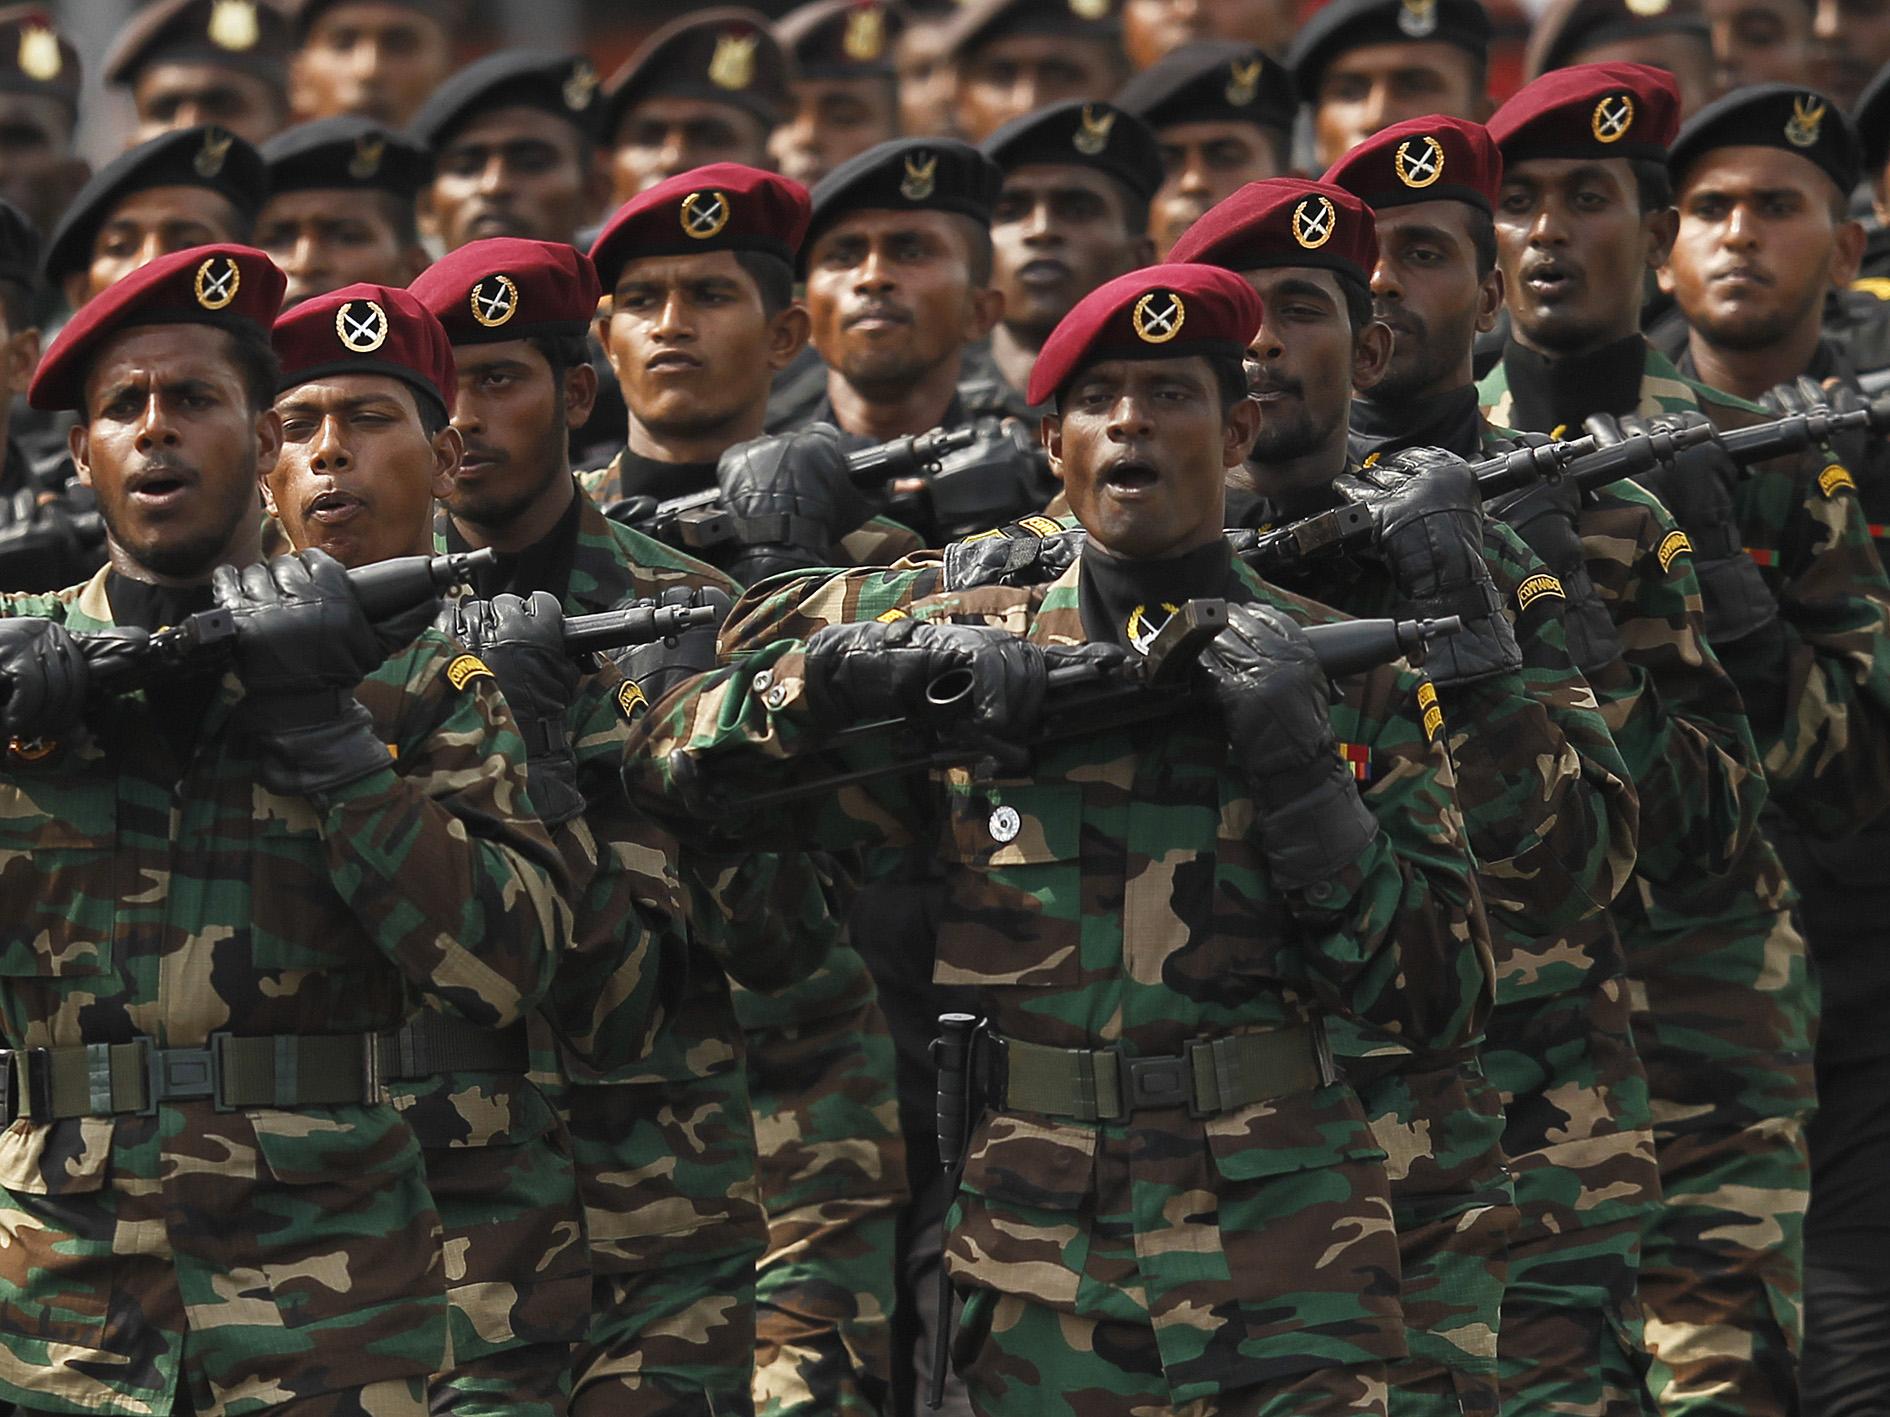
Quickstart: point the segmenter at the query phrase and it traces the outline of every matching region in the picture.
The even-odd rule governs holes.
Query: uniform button
[[[1306,894],[1308,899],[1313,902],[1322,904],[1335,898],[1338,893],[1337,888],[1330,883],[1322,881],[1315,883],[1307,888]]]
[[[768,690],[774,681],[771,670],[763,670],[754,675],[751,681],[751,686],[754,693],[761,694]]]
[[[789,695],[785,686],[775,685],[767,690],[763,697],[764,705],[773,710],[778,710],[787,702]]]
[[[1009,843],[1017,837],[1021,830],[1021,817],[1014,807],[1000,806],[993,811],[989,819],[988,828],[993,839],[1001,844]]]

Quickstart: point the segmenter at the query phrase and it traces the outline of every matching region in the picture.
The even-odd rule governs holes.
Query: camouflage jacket
[[[232,720],[243,690],[233,673],[222,676],[188,761],[176,760],[146,690],[107,700],[58,743],[11,746],[4,770],[6,943],[0,950],[0,1030],[14,1049],[151,1039],[156,1046],[199,1046],[211,1035],[357,1034],[390,1030],[422,999],[486,1027],[510,1024],[535,1003],[568,930],[557,855],[526,800],[522,744],[489,674],[450,672],[455,649],[431,629],[369,676],[356,691],[389,747],[389,770],[315,798],[279,796],[258,784],[255,750]],[[413,1132],[388,1104],[220,1111],[209,1101],[164,1104],[154,1114],[15,1122],[0,1135],[0,1200],[14,1244],[0,1339],[0,1395],[80,1410],[168,1414],[187,1342],[229,1413],[255,1411],[287,1395],[426,1374],[440,1367],[446,1330],[437,1226]],[[0,614],[44,616],[88,631],[111,623],[104,576],[54,596],[5,598]]]
[[[1374,764],[1363,792],[1381,831],[1359,858],[1304,892],[1282,892],[1269,881],[1250,794],[1230,766],[1217,715],[1195,715],[1045,749],[1030,777],[978,781],[967,771],[887,778],[773,812],[743,812],[738,793],[828,771],[802,667],[805,639],[822,625],[894,614],[1001,626],[1041,644],[1082,642],[1078,562],[1050,585],[939,592],[939,557],[925,552],[891,568],[766,582],[740,604],[723,641],[735,663],[683,689],[639,724],[625,778],[654,811],[677,812],[674,752],[732,794],[708,828],[763,842],[816,840],[828,847],[931,842],[947,876],[934,979],[979,988],[998,1033],[1052,1047],[1117,1047],[1130,1056],[1176,1054],[1192,1038],[1269,1028],[1339,1011],[1424,1046],[1449,1046],[1473,1034],[1490,1000],[1490,958],[1442,728],[1422,726],[1435,692],[1422,677],[1393,666],[1351,681],[1332,718],[1349,760]],[[1152,1325],[1178,1401],[1261,1381],[1280,1370],[1377,1359],[1403,1352],[1396,1298],[1373,1279],[1397,1265],[1380,1152],[1352,1089],[1336,1082],[1199,1121],[1176,1109],[1136,1114],[1132,1123],[1088,1124],[1011,1111],[988,1114],[973,1134],[950,1257],[956,1279],[1068,1310]],[[1242,591],[1305,621],[1331,615],[1239,571]],[[1084,1217],[1123,1208],[1125,1187],[1136,1187],[1134,1252]],[[1317,1204],[1298,1205],[1272,1182],[1324,1167]],[[880,755],[865,748],[840,760],[861,767]],[[1182,1204],[1196,1190],[1214,1202]]]

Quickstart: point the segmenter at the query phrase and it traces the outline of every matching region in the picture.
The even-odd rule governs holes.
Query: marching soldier
[[[1130,62],[1138,71],[1150,70],[1176,50],[1200,42],[1233,42],[1272,53],[1284,52],[1298,23],[1294,7],[1280,0],[1226,0],[1206,6],[1191,0],[1126,0],[1122,7],[1123,47]]]
[[[57,27],[56,18],[40,5],[10,5],[0,9],[0,117],[16,138],[0,147],[0,196],[26,214],[40,232],[49,231],[88,175],[87,163],[73,149],[81,85],[81,61],[75,46]]]
[[[1668,71],[1678,91],[1681,120],[1688,118],[1718,93],[1718,78],[1710,28],[1697,0],[1663,0],[1655,6],[1638,0],[1555,0],[1532,28],[1524,62],[1526,78],[1533,80],[1551,71],[1588,63],[1640,63]]]
[[[105,83],[129,90],[137,113],[136,141],[143,142],[175,129],[214,123],[259,146],[288,122],[286,80],[291,27],[279,8],[266,0],[161,0],[140,10],[118,33],[101,66]]]
[[[433,602],[373,622],[338,564],[319,553],[262,564],[256,480],[273,466],[281,438],[267,334],[284,282],[260,252],[224,244],[166,255],[118,284],[65,326],[31,385],[35,405],[76,410],[72,456],[99,495],[113,561],[83,587],[6,601],[9,829],[17,842],[0,1013],[8,1047],[5,1205],[11,1234],[6,1285],[18,1320],[0,1351],[0,1392],[33,1411],[425,1413],[424,1380],[447,1356],[439,1227],[413,1133],[383,1091],[384,1036],[423,1001],[489,1027],[510,1025],[537,999],[568,930],[557,857],[525,794],[522,743],[488,673],[428,628]],[[131,643],[214,605],[231,616],[232,663],[160,668],[96,694],[75,634],[119,628]]]
[[[454,70],[454,28],[460,17],[459,0],[292,0],[289,5],[297,46],[291,60],[290,99],[296,119],[306,122],[355,115],[402,130]]]
[[[1119,27],[1109,5],[1090,0],[971,0],[952,14],[941,37],[952,78],[951,119],[956,132],[972,144],[982,142],[1001,126],[1051,104],[1072,100],[1104,101],[1127,77]]]
[[[894,0],[814,0],[787,13],[774,27],[792,66],[787,115],[769,137],[769,152],[782,174],[809,187],[841,163],[900,134],[899,95],[892,55],[910,20],[910,12]]]

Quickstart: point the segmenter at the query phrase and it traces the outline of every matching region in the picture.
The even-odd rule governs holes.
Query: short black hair
[[[405,199],[391,192],[378,191],[371,193],[376,208],[388,223],[398,243],[404,246],[413,245],[418,241],[418,232],[415,202],[411,199]]]
[[[1466,223],[1476,263],[1476,271],[1479,278],[1489,275],[1496,268],[1498,257],[1498,245],[1492,213],[1482,208],[1464,204],[1467,215]]]
[[[423,432],[431,440],[451,424],[449,412],[437,397],[423,393],[416,388],[411,388]]]
[[[1674,197],[1671,178],[1666,164],[1646,159],[1628,159],[1635,183],[1640,212],[1645,215],[1665,210],[1673,205]]]
[[[738,265],[756,285],[765,316],[771,320],[792,303],[794,290],[794,273],[790,264],[769,253],[751,250],[735,250],[733,254]]]
[[[981,289],[990,286],[994,267],[994,252],[989,223],[965,213],[949,213],[967,237],[968,268],[972,284]]]
[[[554,384],[561,385],[566,372],[577,365],[590,363],[590,347],[586,336],[579,334],[529,336],[525,342],[540,354],[548,364]]]
[[[4,318],[8,336],[37,326],[39,321],[35,313],[34,290],[26,282],[10,279],[0,278],[0,317]]]
[[[221,326],[229,339],[229,350],[243,380],[249,409],[254,414],[273,408],[280,383],[280,362],[270,343],[268,334],[247,322]]]
[[[1374,301],[1368,286],[1346,274],[1337,273],[1337,284],[1342,294],[1351,330],[1355,338],[1375,319]]]

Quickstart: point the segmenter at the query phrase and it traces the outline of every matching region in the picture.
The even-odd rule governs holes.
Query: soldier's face
[[[1088,39],[1065,36],[1017,35],[998,38],[978,47],[964,60],[955,80],[953,111],[957,128],[970,142],[980,142],[1005,123],[1050,104],[1073,99],[1099,100],[1108,98],[1120,82],[1117,63],[1111,47]]]
[[[1089,167],[1027,165],[1008,174],[994,212],[992,234],[995,260],[993,284],[1004,297],[1004,323],[1030,343],[1040,343],[1083,296],[1101,284],[1151,261],[1148,239],[1130,224],[1128,194],[1108,176]]]
[[[1375,317],[1392,332],[1392,352],[1384,374],[1371,392],[1379,401],[1408,403],[1470,384],[1474,335],[1493,328],[1502,300],[1502,280],[1495,270],[1480,275],[1471,224],[1481,215],[1462,202],[1436,201],[1383,208],[1376,213],[1380,255],[1372,284]]]
[[[1342,52],[1324,70],[1313,98],[1315,147],[1319,162],[1328,166],[1361,141],[1384,128],[1407,119],[1440,114],[1481,122],[1489,113],[1479,63],[1457,45],[1433,40],[1364,45]]]
[[[1283,156],[1286,137],[1244,122],[1202,121],[1167,125],[1157,132],[1165,173],[1164,180],[1150,206],[1149,234],[1161,258],[1209,208],[1249,183],[1286,175],[1288,168]]]
[[[1145,69],[1182,44],[1199,38],[1249,42],[1271,53],[1283,52],[1293,35],[1295,14],[1293,5],[1282,0],[1128,0],[1122,9],[1123,45],[1133,67]]]
[[[1690,166],[1678,195],[1679,229],[1669,260],[1659,275],[1662,288],[1674,296],[1689,323],[1715,345],[1734,349],[1763,349],[1797,333],[1815,336],[1826,291],[1846,285],[1855,274],[1863,240],[1862,226],[1839,216],[1845,195],[1810,161],[1771,147],[1734,147],[1710,152]]]
[[[1250,397],[1259,412],[1259,431],[1251,452],[1254,463],[1277,471],[1332,446],[1347,425],[1354,386],[1369,387],[1381,371],[1382,362],[1360,364],[1360,340],[1355,339],[1342,287],[1333,271],[1317,268],[1277,267],[1244,272],[1245,277],[1261,295],[1265,313],[1261,328],[1249,350]],[[1340,468],[1320,466],[1317,481],[1328,481]]]
[[[253,410],[227,333],[200,324],[136,327],[101,346],[88,373],[80,422],[70,431],[69,448],[80,479],[95,490],[112,545],[114,565],[129,562],[150,576],[188,580],[203,579],[217,563],[245,564],[254,558],[259,538],[258,479],[273,470],[280,449],[281,425],[273,410]]]
[[[958,224],[967,219],[937,211],[868,211],[851,214],[817,237],[808,257],[806,300],[814,343],[824,361],[862,391],[884,390],[889,400],[987,330],[980,319],[971,261],[970,237]]]
[[[42,232],[48,232],[84,179],[85,165],[72,155],[72,126],[62,106],[53,99],[31,94],[0,94],[0,195],[31,217]]]
[[[463,443],[463,454],[441,498],[456,517],[476,525],[501,529],[545,495],[555,480],[566,476],[565,441],[568,428],[579,425],[589,413],[597,385],[588,365],[558,381],[544,355],[523,339],[490,344],[454,347],[459,381],[452,422]]]
[[[170,131],[207,123],[220,125],[252,144],[260,145],[283,127],[288,113],[281,89],[257,75],[211,63],[167,63],[150,63],[139,75],[132,91],[139,121],[133,140],[141,143]]]
[[[1706,0],[1703,7],[1709,21],[1720,92],[1764,82],[1811,83],[1811,7],[1802,0]]]
[[[346,285],[364,282],[396,287],[409,283],[426,265],[424,253],[416,244],[403,240],[389,209],[396,197],[335,188],[287,192],[270,199],[257,221],[253,244],[266,252],[288,277],[284,309]]]
[[[303,121],[357,113],[398,128],[406,126],[436,87],[453,71],[451,41],[440,24],[405,5],[371,0],[350,0],[322,10],[292,62],[292,105]]]
[[[669,178],[712,163],[727,162],[770,168],[767,131],[755,115],[730,105],[676,96],[664,96],[647,99],[624,115],[618,126],[610,161],[614,200],[619,204]]]
[[[791,86],[792,110],[788,119],[774,130],[767,142],[778,171],[810,187],[839,164],[875,145],[899,136],[898,114],[894,88],[887,79],[871,77],[800,79]]]
[[[1812,76],[1814,84],[1846,110],[1853,108],[1869,80],[1890,58],[1890,0],[1816,0],[1813,28]]]
[[[129,274],[161,256],[199,245],[248,239],[249,226],[227,198],[205,188],[190,186],[165,186],[134,193],[118,204],[95,234],[91,261],[87,269],[67,279],[67,295],[75,309]]]
[[[1673,212],[1642,213],[1631,167],[1625,159],[1531,159],[1506,169],[1496,211],[1499,258],[1515,337],[1526,346],[1559,357],[1587,352],[1627,337],[1639,329],[1646,271],[1661,264],[1673,239]]]
[[[723,250],[686,256],[653,257],[628,264],[615,285],[609,317],[599,334],[634,424],[668,437],[703,436],[740,421],[766,402],[775,365],[757,352],[771,351],[772,327],[754,279],[739,265],[733,252]]]
[[[1719,93],[1716,60],[1709,42],[1697,34],[1676,34],[1668,33],[1639,36],[1584,49],[1571,63],[1639,63],[1666,70],[1673,76],[1680,98],[1680,117],[1683,122]]]
[[[1044,416],[1042,429],[1053,472],[1061,478],[1073,514],[1103,547],[1123,557],[1172,557],[1222,536],[1226,471],[1240,464],[1253,438],[1256,419],[1252,403],[1243,400],[1224,411],[1219,384],[1207,359],[1196,356],[1153,360],[1105,360],[1082,370],[1059,395],[1056,414]]]
[[[446,492],[459,457],[460,439],[450,428],[430,437],[422,424],[415,393],[404,381],[382,375],[348,372],[284,390],[275,406],[282,423],[283,449],[274,469],[262,480],[264,501],[297,550],[319,548],[351,568],[405,555],[428,554],[432,547],[433,500]]]
[[[423,217],[449,252],[473,240],[505,236],[566,243],[593,218],[602,192],[592,154],[576,127],[549,113],[518,104],[487,111],[456,132],[438,155],[435,178],[420,204]]]
[[[897,73],[900,132],[949,134],[953,131],[951,111],[956,76],[944,49],[943,18],[915,17],[896,45],[895,58]]]

